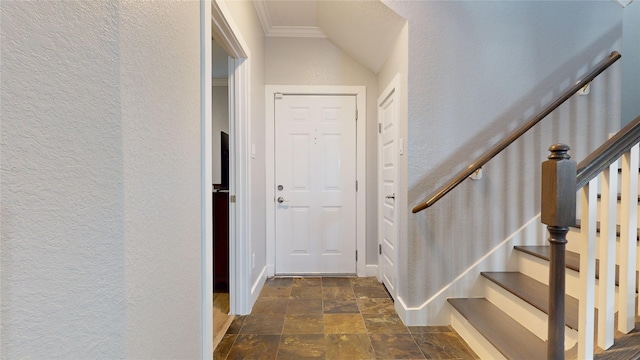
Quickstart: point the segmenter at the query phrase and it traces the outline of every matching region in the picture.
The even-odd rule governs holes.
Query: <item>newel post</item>
[[[569,146],[562,144],[555,144],[548,149],[551,153],[542,165],[541,220],[546,225],[549,232],[550,252],[548,342],[547,359],[564,359],[565,309],[565,259],[566,235],[569,231],[569,227],[575,225],[576,211],[576,164],[568,155]]]

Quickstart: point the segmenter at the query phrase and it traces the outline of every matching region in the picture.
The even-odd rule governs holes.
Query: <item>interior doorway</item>
[[[212,46],[214,41],[225,51],[228,62],[228,140],[229,144],[228,189],[228,265],[228,301],[230,314],[245,314],[249,312],[251,288],[248,280],[250,239],[249,222],[250,175],[249,168],[249,129],[247,125],[249,121],[249,64],[248,47],[224,2],[206,0],[201,2],[201,47],[202,159],[202,221],[203,225],[202,240],[202,325],[202,356],[206,359],[212,358],[214,349],[213,318],[214,286],[215,280],[213,272],[214,263],[213,224],[213,146],[212,103],[213,75]],[[221,176],[220,185],[221,191],[223,186]]]
[[[229,77],[229,54],[212,39],[212,87],[211,91],[212,153],[212,182],[213,274],[213,335],[214,349],[221,340],[233,317],[230,313],[229,260],[229,163],[230,156],[229,139],[229,106],[230,102],[228,81]]]

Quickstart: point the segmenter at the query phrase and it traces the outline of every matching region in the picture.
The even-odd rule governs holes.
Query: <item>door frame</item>
[[[358,184],[358,189],[356,193],[356,249],[358,256],[356,263],[356,271],[358,276],[366,276],[366,180],[366,86],[294,85],[265,85],[265,152],[270,155],[265,156],[266,176],[266,222],[267,266],[268,276],[273,276],[275,272],[275,159],[275,107],[274,103],[276,94],[291,95],[355,95],[358,116],[356,124],[356,180]]]
[[[250,185],[249,147],[250,123],[249,119],[250,109],[249,87],[250,81],[249,64],[249,49],[225,4],[216,0],[205,0],[200,2],[200,51],[201,67],[200,71],[201,89],[200,93],[201,113],[201,237],[201,269],[202,359],[213,359],[213,269],[212,154],[212,105],[211,101],[212,89],[212,68],[211,43],[213,38],[230,55],[229,68],[229,136],[230,144],[229,175],[230,195],[236,195],[236,203],[230,203],[229,220],[229,238],[230,314],[244,314],[250,311],[249,249],[251,240],[249,211]]]
[[[394,140],[398,147],[395,156],[396,173],[395,174],[396,198],[401,198],[399,188],[399,173],[400,155],[399,151],[403,151],[403,144],[399,144],[400,134],[400,74],[396,74],[389,84],[380,94],[377,101],[378,121],[379,126],[381,126],[381,106],[390,96],[395,96],[396,108],[395,106],[396,135]],[[379,247],[382,242],[384,234],[383,223],[383,209],[385,196],[382,184],[383,158],[382,149],[380,145],[381,134],[379,131],[377,134],[377,180],[377,205],[378,213],[377,217],[378,227],[378,236],[377,243]],[[397,300],[400,278],[399,280],[398,262],[400,233],[398,224],[400,217],[398,202],[397,200],[394,205],[395,217],[395,225],[396,244],[395,259],[393,259],[395,266],[395,287],[392,295],[393,301]],[[377,277],[379,281],[383,282],[382,275],[383,268],[380,251],[378,252],[378,272]]]

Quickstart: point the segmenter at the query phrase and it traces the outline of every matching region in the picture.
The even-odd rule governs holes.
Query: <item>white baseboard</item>
[[[451,325],[451,309],[446,303],[447,298],[472,297],[483,297],[482,283],[479,278],[481,271],[517,271],[517,259],[512,255],[513,245],[540,245],[545,237],[544,229],[540,222],[540,215],[538,214],[487,253],[464,271],[450,283],[444,287],[419,306],[409,308],[399,295],[394,305],[398,314],[407,326],[430,326]]]
[[[425,309],[426,303],[419,307],[409,308],[400,296],[398,296],[395,301],[394,304],[395,309],[399,316],[403,321],[406,326],[423,326],[428,324],[427,319]],[[449,325],[444,323],[440,325]],[[429,324],[430,325],[436,325],[434,324]]]
[[[366,265],[365,268],[365,276],[369,277],[372,276],[378,276],[378,265],[376,264],[374,265]]]
[[[262,270],[260,274],[252,286],[251,291],[251,300],[250,307],[252,310],[252,308],[256,301],[266,281],[267,277],[268,269],[266,265]]]

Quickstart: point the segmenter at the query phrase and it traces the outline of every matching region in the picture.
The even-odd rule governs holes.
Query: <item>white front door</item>
[[[356,97],[351,95],[282,95],[275,98],[275,188],[276,245],[275,274],[356,274]]]
[[[379,251],[379,268],[381,280],[395,300],[396,295],[397,279],[397,217],[396,210],[397,172],[398,154],[399,148],[397,142],[397,124],[398,110],[397,91],[393,87],[384,92],[379,100],[378,116],[379,120],[379,179],[380,183],[379,190],[379,230],[380,234]]]

